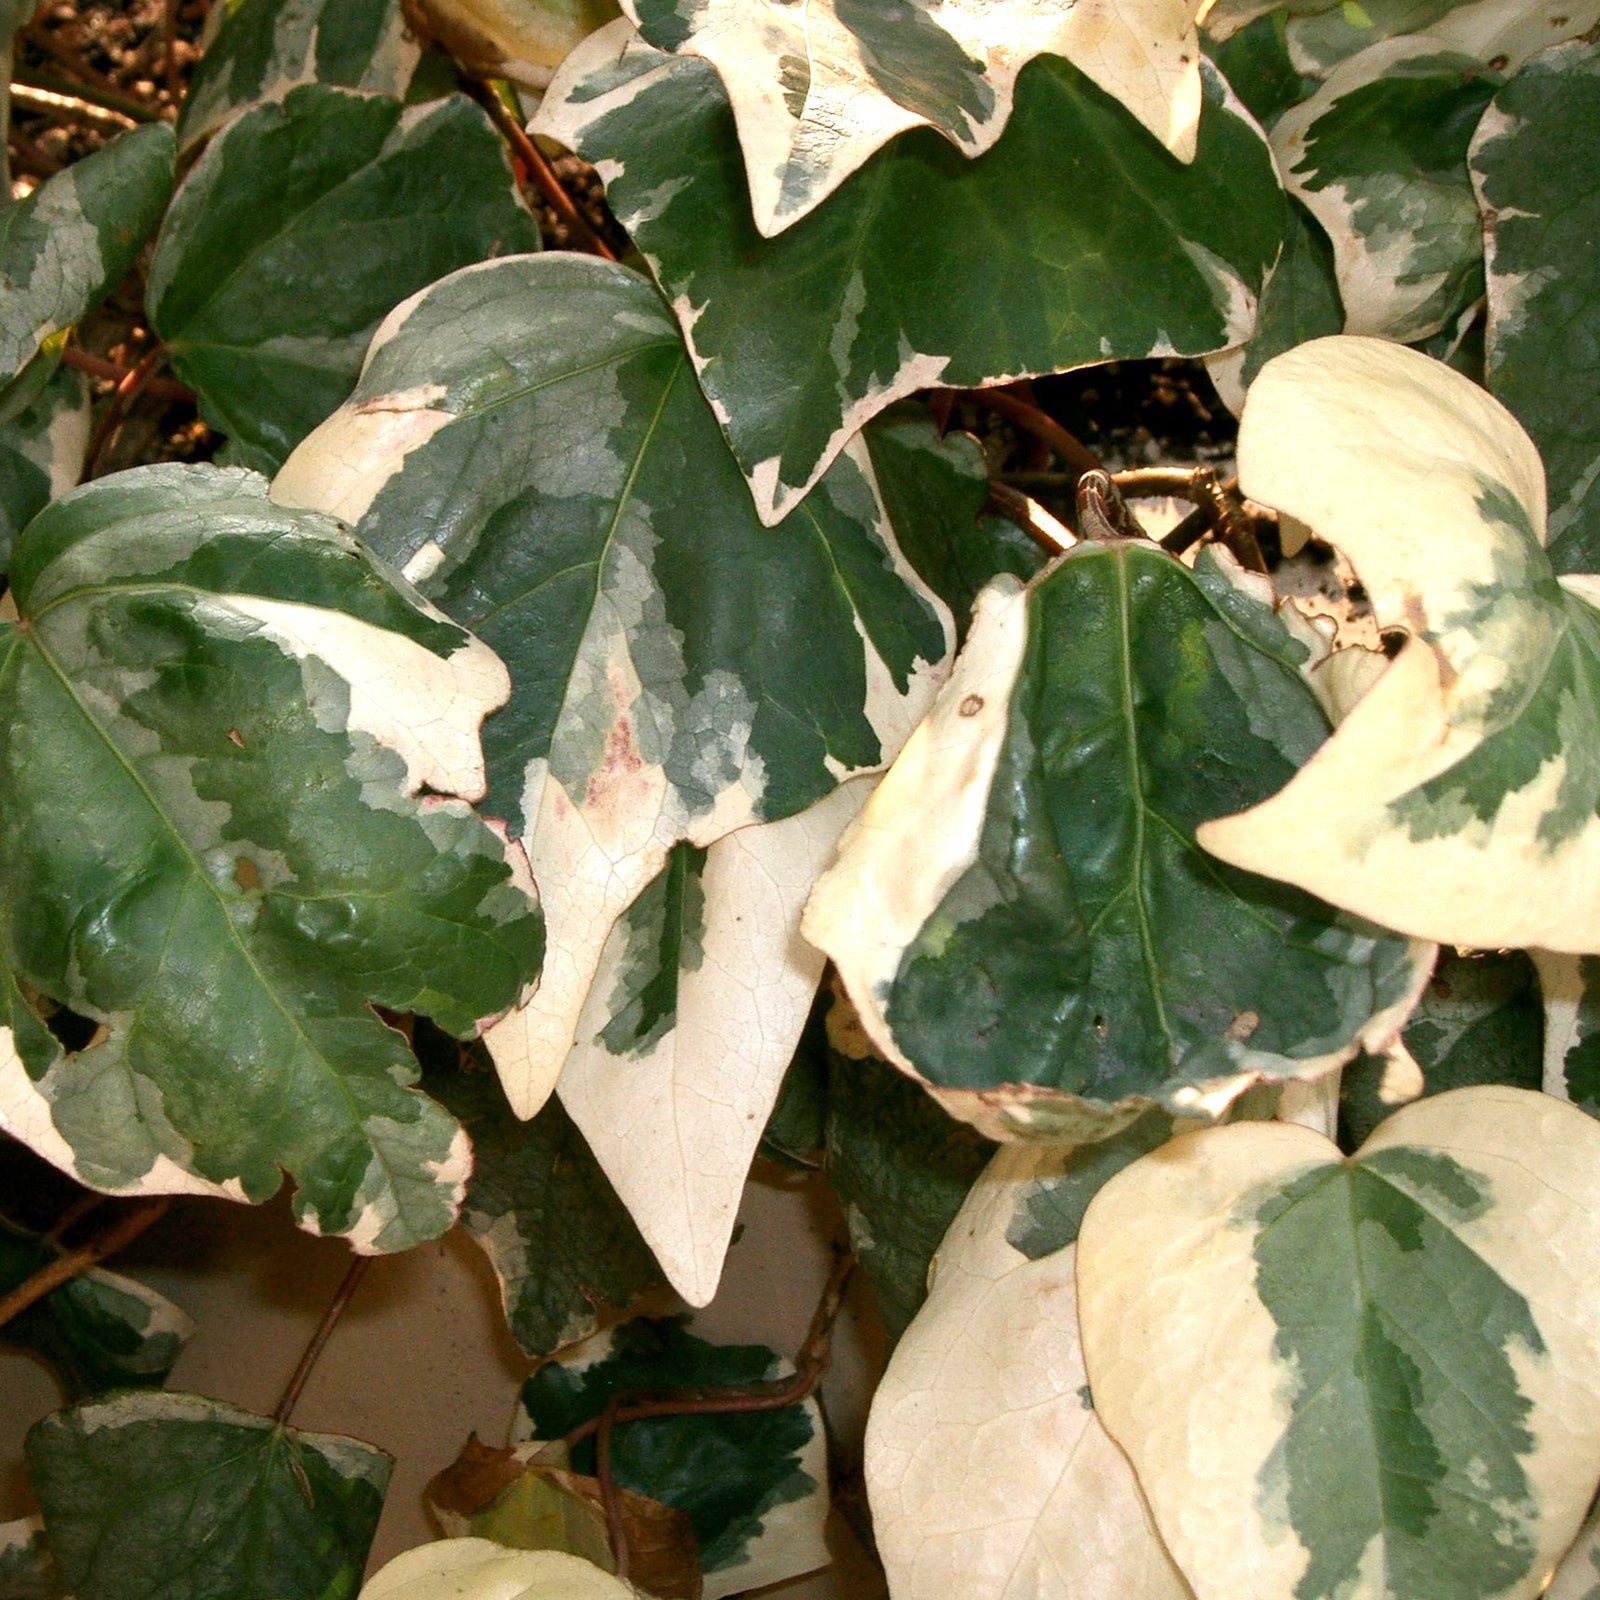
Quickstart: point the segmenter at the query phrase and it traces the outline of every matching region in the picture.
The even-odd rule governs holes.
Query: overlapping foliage
[[[1600,325],[1593,312],[1600,5],[1143,0],[1114,13],[1075,0],[518,0],[232,0],[219,14],[176,125],[128,132],[0,209],[0,1128],[95,1190],[262,1200],[290,1176],[298,1220],[369,1252],[404,1249],[461,1221],[488,1253],[533,1373],[521,1397],[527,1438],[436,1499],[461,1536],[402,1555],[367,1596],[624,1594],[626,1527],[651,1548],[633,1592],[718,1597],[818,1566],[829,1483],[821,1419],[769,1350],[716,1349],[644,1303],[715,1295],[758,1144],[823,1169],[897,1345],[874,1404],[864,1463],[879,1549],[895,1599],[1458,1600],[1586,1594],[1600,1466],[1600,1046]],[[38,1425],[27,1452],[43,1519],[0,1528],[0,1584],[32,1597],[354,1596],[389,1470],[380,1453],[159,1388],[185,1333],[180,1312],[100,1273],[56,1289],[4,1330],[54,1363],[72,1407]],[[1196,551],[1117,528],[1090,492],[1074,546],[1050,561],[995,510],[1045,525],[947,419],[949,393],[1098,363],[1203,358],[1240,416],[1237,495]],[[63,351],[141,259],[145,315],[220,444],[218,463],[93,476],[89,391]],[[544,243],[519,185],[558,143],[592,163],[631,247],[610,261]],[[1373,631],[1354,645],[1286,603],[1240,525],[1332,545],[1370,600]],[[0,1291],[59,1256],[50,1239],[0,1232]]]

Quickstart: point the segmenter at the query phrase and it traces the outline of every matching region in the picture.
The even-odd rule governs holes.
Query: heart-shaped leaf
[[[172,191],[176,145],[171,128],[155,123],[120,136],[100,150],[51,177],[20,202],[0,204],[0,383],[19,373],[50,336],[78,322],[124,277],[157,227]]]
[[[941,0],[936,4],[882,4],[880,0],[815,0],[802,7],[775,6],[756,0],[627,0],[627,8],[646,40],[658,48],[698,56],[716,66],[730,101],[744,158],[755,224],[761,235],[774,236],[816,207],[891,138],[915,126],[934,127],[970,158],[997,142],[1011,113],[1017,75],[1038,54],[1060,55],[1131,110],[1155,137],[1184,160],[1193,159],[1201,93],[1195,0],[1142,0],[1107,11],[1028,0]]]
[[[1480,125],[1470,153],[1474,180],[1485,217],[1488,276],[1487,382],[1528,431],[1542,454],[1550,482],[1549,556],[1557,572],[1600,570],[1600,374],[1588,345],[1589,322],[1600,290],[1600,267],[1592,245],[1600,219],[1600,177],[1585,157],[1600,126],[1600,45],[1578,42],[1540,56],[1501,90]]]
[[[386,97],[313,83],[238,116],[209,145],[172,201],[150,270],[148,308],[179,376],[198,390],[206,420],[230,436],[230,459],[268,472],[350,393],[374,328],[402,298],[458,267],[498,254],[538,249],[538,228],[516,191],[504,146],[484,112],[462,95],[407,108]]]
[[[949,649],[950,619],[899,552],[862,446],[851,447],[803,509],[776,532],[760,525],[670,316],[644,278],[595,259],[554,254],[493,263],[446,279],[398,310],[381,331],[354,397],[285,464],[273,495],[341,516],[450,614],[503,653],[513,677],[512,705],[486,729],[491,809],[525,837],[549,922],[551,953],[537,995],[489,1036],[513,1108],[526,1117],[545,1101],[568,1055],[611,928],[683,841],[701,850],[748,823],[789,818],[832,793],[844,778],[885,764],[930,702]]]
[[[98,481],[52,504],[22,536],[10,574],[21,621],[0,628],[0,1125],[85,1182],[120,1193],[195,1189],[263,1200],[291,1173],[301,1222],[370,1250],[400,1249],[449,1227],[467,1175],[467,1143],[453,1119],[407,1086],[418,1070],[401,1036],[374,1017],[369,1002],[428,1015],[459,1036],[508,1007],[539,966],[543,928],[497,837],[457,798],[482,793],[478,722],[508,691],[494,655],[374,566],[334,522],[273,506],[252,473],[156,466]],[[87,1049],[63,1052],[30,1002],[43,998],[105,1025]]]
[[[221,1402],[193,1395],[128,1393],[49,1416],[30,1431],[26,1444],[29,1475],[43,1512],[49,1545],[65,1589],[78,1600],[140,1600],[159,1593],[180,1593],[188,1600],[281,1600],[285,1596],[348,1596],[359,1583],[393,1464],[390,1456],[354,1439],[299,1432]],[[173,1588],[175,1569],[182,1574],[182,1589]]]
[[[1160,1543],[1131,1467],[1097,1420],[1078,1341],[1076,1252],[1070,1242],[1033,1258],[1009,1237],[1043,1176],[1060,1171],[1060,1151],[1011,1148],[996,1154],[957,1215],[932,1263],[930,1295],[899,1343],[874,1398],[866,1438],[865,1469],[878,1547],[896,1600],[944,1600],[957,1595],[996,1600],[1067,1600],[1076,1595],[1124,1595],[1142,1600],[1188,1600],[1189,1590]]]
[[[1320,1134],[1287,1124],[1249,1123],[1184,1136],[1112,1178],[1090,1205],[1079,1238],[1079,1319],[1097,1412],[1132,1461],[1165,1541],[1201,1600],[1250,1595],[1256,1600],[1524,1600],[1539,1593],[1584,1518],[1600,1472],[1600,1302],[1600,1123],[1545,1094],[1486,1086],[1425,1099],[1391,1116],[1349,1162]]]
[[[420,59],[420,46],[407,29],[399,0],[271,0],[236,0],[219,11],[219,22],[189,80],[177,123],[180,150],[187,152],[236,113],[258,104],[281,101],[295,88],[308,83],[325,83],[401,98]]]
[[[1268,793],[1318,748],[1328,724],[1301,671],[1310,651],[1273,613],[1269,587],[1208,554],[1193,574],[1154,545],[1131,541],[1077,547],[1026,590],[1000,580],[982,596],[972,633],[940,698],[872,798],[807,907],[804,932],[832,956],[873,1040],[889,1059],[921,1079],[948,1109],[993,1137],[1077,1142],[1113,1133],[1152,1105],[1214,1118],[1258,1078],[1313,1078],[1394,1035],[1426,979],[1432,952],[1245,874],[1215,871],[1194,841],[1194,827],[1234,793]]]
[[[1346,331],[1412,341],[1433,333],[1478,289],[1482,256],[1481,224],[1466,165],[1467,145],[1500,79],[1472,58],[1446,49],[1430,38],[1406,38],[1382,42],[1341,65],[1311,97],[1286,112],[1272,128],[1271,139],[1291,191],[1303,201],[1331,238]]]
[[[1251,811],[1203,825],[1199,842],[1223,860],[1294,884],[1372,920],[1422,937],[1472,947],[1600,951],[1600,644],[1599,579],[1555,576],[1543,548],[1545,485],[1537,451],[1509,413],[1468,379],[1414,351],[1374,339],[1315,340],[1271,361],[1250,389],[1238,439],[1241,485],[1251,497],[1298,519],[1344,552],[1370,595],[1377,625],[1413,636],[1335,734],[1285,789]]]
[[[965,387],[1122,357],[1208,353],[1243,341],[1283,233],[1283,196],[1261,133],[1208,68],[1194,163],[1182,166],[1129,113],[1062,59],[1038,60],[1021,75],[1007,132],[987,155],[972,162],[931,129],[913,130],[875,157],[819,210],[775,239],[762,239],[752,220],[733,117],[715,71],[706,62],[651,50],[619,24],[593,35],[562,67],[533,125],[598,164],[610,199],[673,305],[696,366],[767,523],[784,517],[867,420],[896,399],[934,383]]]

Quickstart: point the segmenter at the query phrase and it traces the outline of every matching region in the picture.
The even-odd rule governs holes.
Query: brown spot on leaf
[[[246,747],[245,740],[240,732],[235,728],[230,728],[227,732],[227,737],[230,743],[243,751]]]
[[[1246,1042],[1258,1030],[1261,1020],[1260,1014],[1253,1010],[1246,1010],[1237,1014],[1223,1036],[1234,1042]]]
[[[247,857],[239,856],[235,862],[233,876],[236,885],[244,892],[253,892],[261,889],[261,877],[255,863]]]
[[[976,716],[983,708],[985,702],[981,696],[974,694],[969,694],[962,701],[959,707],[959,715],[966,718]]]

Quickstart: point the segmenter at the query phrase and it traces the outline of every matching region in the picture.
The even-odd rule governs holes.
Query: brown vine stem
[[[160,1196],[142,1202],[126,1211],[94,1239],[45,1265],[0,1300],[0,1326],[4,1325],[58,1287],[80,1276],[132,1242],[164,1215],[171,1203],[169,1196]]]
[[[1058,555],[1075,543],[1076,539],[1064,525],[1030,497],[1003,483],[991,482],[986,509],[1011,522],[1022,530],[1050,555]]]
[[[67,1232],[85,1217],[105,1204],[108,1197],[98,1192],[87,1191],[64,1210],[46,1237],[58,1245]]]
[[[306,1347],[273,1414],[273,1422],[280,1427],[286,1425],[315,1366],[339,1321],[359,1286],[373,1258],[359,1255],[354,1257]]]
[[[179,0],[165,0],[163,15],[163,73],[168,97],[174,105],[180,98],[179,66],[177,49],[179,29],[178,20]]]
[[[81,482],[87,482],[93,477],[100,455],[116,435],[132,406],[151,379],[156,369],[165,358],[165,347],[158,342],[140,361],[119,380],[108,405],[88,444]]]
[[[38,69],[19,67],[13,79],[13,91],[19,88],[35,90],[52,95],[64,106],[77,105],[83,115],[96,115],[102,122],[109,116],[119,119],[118,125],[163,120],[160,114],[141,102],[116,90],[87,84]]]
[[[1101,467],[1100,459],[1069,431],[1038,407],[1003,388],[966,390],[967,397],[998,415],[1006,418],[1048,444],[1074,476]]]
[[[118,383],[128,378],[133,370],[112,361],[72,347],[63,350],[61,358],[63,363],[97,378]],[[153,377],[145,384],[145,392],[157,398],[191,401],[196,399],[195,391],[183,384],[174,380]]]
[[[579,211],[542,152],[504,105],[489,84],[477,79],[465,79],[466,83],[517,156],[528,177],[567,229],[569,240],[574,246],[613,262],[619,259]]]
[[[767,1412],[796,1404],[812,1395],[827,1368],[834,1329],[857,1258],[848,1250],[836,1245],[833,1265],[818,1302],[791,1377],[757,1384],[669,1391],[636,1390],[613,1395],[601,1413],[570,1431],[563,1440],[569,1452],[592,1435],[595,1439],[596,1474],[619,1578],[627,1575],[628,1551],[618,1492],[611,1468],[611,1439],[617,1425],[651,1418]]]

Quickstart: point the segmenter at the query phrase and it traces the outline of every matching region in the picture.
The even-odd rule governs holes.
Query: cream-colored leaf
[[[1576,1540],[1563,1559],[1545,1593],[1545,1600],[1600,1600],[1600,1510],[1584,1526]]]
[[[1415,936],[1468,946],[1600,951],[1600,618],[1591,577],[1555,579],[1543,551],[1546,493],[1538,453],[1508,412],[1469,380],[1419,353],[1378,340],[1342,337],[1306,343],[1269,363],[1250,392],[1238,444],[1242,486],[1251,497],[1295,516],[1343,551],[1368,591],[1378,627],[1412,636],[1333,736],[1277,795],[1249,811],[1203,824],[1196,834],[1204,847],[1232,864],[1297,884],[1337,905]]]
[[[446,1539],[408,1550],[381,1568],[362,1588],[359,1600],[634,1600],[635,1592],[628,1584],[587,1561],[564,1552],[512,1550],[483,1538]]]
[[[799,937],[800,912],[815,879],[877,780],[856,779],[793,818],[734,831],[710,846],[699,883],[703,901],[690,955],[669,979],[677,988],[671,1024],[636,1043],[615,1036],[617,996],[631,993],[622,981],[632,961],[626,922],[619,922],[607,942],[559,1083],[559,1094],[673,1285],[691,1305],[706,1305],[716,1291],[751,1161],[806,1020],[825,958]]]
[[[1388,1118],[1349,1164],[1327,1138],[1287,1123],[1244,1123],[1180,1137],[1116,1175],[1091,1202],[1079,1236],[1080,1326],[1098,1413],[1133,1462],[1167,1546],[1202,1600],[1527,1599],[1538,1592],[1584,1517],[1600,1471],[1600,1307],[1592,1290],[1600,1269],[1600,1124],[1570,1106],[1531,1091],[1480,1086],[1422,1100]]]
[[[589,34],[620,15],[616,0],[404,0],[414,20],[475,75],[507,79],[531,89],[544,89],[561,60]]]
[[[1186,1600],[1190,1592],[1160,1543],[1129,1463],[1102,1427],[1090,1402],[1077,1334],[1075,1248],[1070,1245],[1033,1261],[1006,1238],[1025,1192],[1060,1165],[1060,1151],[1011,1146],[993,1157],[952,1224],[930,1270],[931,1293],[898,1345],[874,1399],[866,1442],[865,1469],[876,1537],[895,1600],[1096,1600],[1112,1594],[1134,1600]]]

